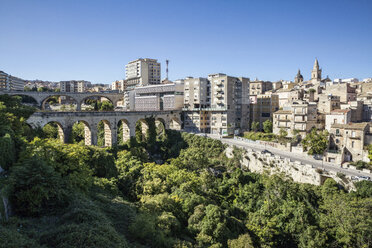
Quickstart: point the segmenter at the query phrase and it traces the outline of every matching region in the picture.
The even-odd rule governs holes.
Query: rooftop
[[[363,130],[370,124],[366,122],[362,122],[364,123],[356,123],[340,124],[334,124],[330,127],[335,128],[356,130]]]

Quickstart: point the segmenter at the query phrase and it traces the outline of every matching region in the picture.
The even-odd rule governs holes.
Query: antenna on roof
[[[166,78],[168,81],[168,67],[169,61],[167,58],[166,63]]]

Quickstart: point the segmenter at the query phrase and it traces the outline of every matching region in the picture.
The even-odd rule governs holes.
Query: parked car
[[[313,157],[314,159],[319,160],[323,160],[323,155],[318,154],[314,154]]]

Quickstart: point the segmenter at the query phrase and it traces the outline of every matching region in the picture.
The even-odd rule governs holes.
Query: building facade
[[[252,122],[257,122],[259,123],[259,127],[262,131],[263,127],[263,123],[267,120],[273,120],[273,113],[279,110],[279,96],[275,94],[265,94],[261,95],[251,95],[250,98],[250,125],[251,127]]]
[[[310,103],[303,101],[294,101],[289,105],[284,107],[283,110],[280,110],[274,113],[273,124],[273,133],[279,135],[281,129],[285,130],[289,137],[293,136],[293,132],[297,132],[299,134],[303,137],[313,128],[319,129],[322,128],[322,124],[318,120],[317,106],[316,103]]]
[[[156,59],[144,58],[146,59],[141,58],[130,62],[125,66],[126,83],[126,87],[141,86],[145,86],[153,84],[161,84],[161,67],[160,63],[158,63]]]
[[[184,87],[183,83],[171,83],[169,84],[150,85],[141,87],[137,87],[133,90],[127,92],[127,101],[125,96],[124,99],[124,105],[127,110],[136,111],[151,111],[174,110],[181,110],[183,106],[184,100]]]
[[[208,79],[211,84],[211,106],[210,110],[211,122],[211,134],[228,135],[238,134],[249,129],[249,78],[240,77],[240,78],[228,76],[225,74],[220,73],[208,75]]]
[[[72,80],[68,81],[61,81],[60,80],[59,85],[61,92],[76,92],[83,93],[81,92],[86,92],[89,90],[87,89],[91,87],[91,82],[83,80],[75,81],[77,80]]]
[[[2,71],[0,71],[0,91],[23,91],[26,81],[20,78],[12,76]]]
[[[272,82],[266,81],[259,81],[258,80],[250,82],[249,87],[250,95],[258,95],[263,94],[267,91],[269,91],[273,89]]]

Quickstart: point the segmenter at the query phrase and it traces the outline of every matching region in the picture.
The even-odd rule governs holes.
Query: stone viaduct
[[[98,125],[101,120],[104,124],[105,140],[105,146],[111,146],[117,143],[118,135],[122,135],[124,141],[135,135],[136,122],[141,121],[143,134],[148,127],[145,118],[153,117],[157,126],[163,125],[163,128],[168,129],[181,130],[181,111],[133,112],[116,111],[98,112],[79,111],[77,112],[35,112],[27,121],[32,127],[43,127],[47,124],[52,122],[57,124],[58,128],[59,136],[62,142],[67,143],[71,134],[72,127],[75,123],[80,122],[84,124],[85,128],[85,145],[97,145],[98,135]],[[120,121],[123,126],[123,133],[118,134],[118,129]]]
[[[26,96],[31,97],[35,100],[37,104],[41,109],[45,109],[45,104],[48,99],[53,96],[67,96],[71,98],[76,102],[77,106],[76,110],[80,112],[82,103],[89,97],[104,97],[111,101],[114,106],[117,106],[117,102],[123,100],[124,94],[122,93],[113,93],[91,92],[87,93],[69,92],[37,92],[29,91],[31,92],[17,91],[0,91],[0,94],[6,94],[14,96]]]

